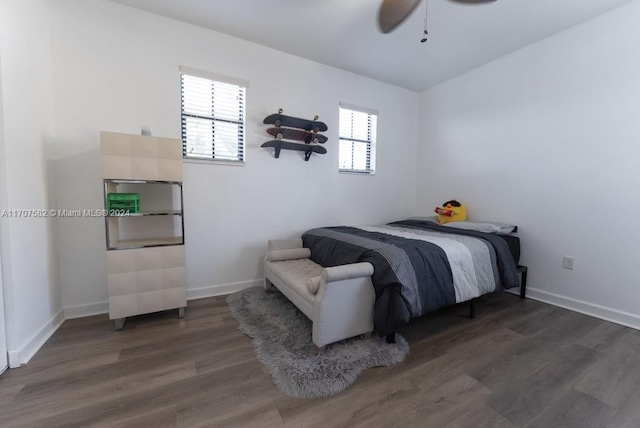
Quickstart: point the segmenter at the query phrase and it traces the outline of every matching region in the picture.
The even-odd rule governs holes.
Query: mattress
[[[311,249],[311,259],[320,266],[328,267],[360,262],[370,262],[374,268],[372,281],[376,294],[374,325],[377,332],[382,335],[391,333],[409,320],[445,306],[469,300],[492,291],[520,286],[517,268],[520,250],[518,237],[444,227],[428,221],[407,220],[386,225],[363,227],[332,227],[313,229],[302,235],[304,247]]]
[[[520,241],[519,237],[513,234],[507,235],[496,235],[504,240],[507,244],[510,252],[517,266],[519,263],[521,251],[520,253]]]

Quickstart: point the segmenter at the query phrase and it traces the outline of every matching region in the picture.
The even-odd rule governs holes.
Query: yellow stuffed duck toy
[[[436,207],[435,211],[438,215],[438,220],[441,225],[446,223],[460,221],[465,221],[467,217],[467,212],[466,207],[462,204],[455,200],[450,200],[441,205],[443,207]]]

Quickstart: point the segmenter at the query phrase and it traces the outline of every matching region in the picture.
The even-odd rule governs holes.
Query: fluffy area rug
[[[403,361],[410,350],[405,339],[397,334],[395,344],[387,344],[383,338],[374,338],[368,339],[354,338],[328,345],[321,351],[312,342],[312,322],[278,291],[266,291],[261,287],[253,287],[228,296],[227,301],[233,316],[240,324],[240,330],[253,339],[253,345],[257,356],[264,365],[268,367],[275,383],[285,394],[301,398],[318,398],[330,396],[342,392],[356,381],[359,374],[368,368],[383,366],[392,366]]]

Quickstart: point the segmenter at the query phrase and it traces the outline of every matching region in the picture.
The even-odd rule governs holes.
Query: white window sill
[[[375,175],[375,171],[364,171],[344,170],[339,170],[340,175],[341,174],[353,175],[364,176],[373,176]]]

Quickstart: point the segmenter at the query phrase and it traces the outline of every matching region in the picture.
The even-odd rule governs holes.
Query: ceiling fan
[[[380,30],[384,33],[388,33],[394,29],[406,19],[414,10],[417,7],[421,0],[383,0],[379,13],[379,21],[378,19]],[[458,3],[469,4],[477,4],[494,2],[498,0],[450,0]]]

